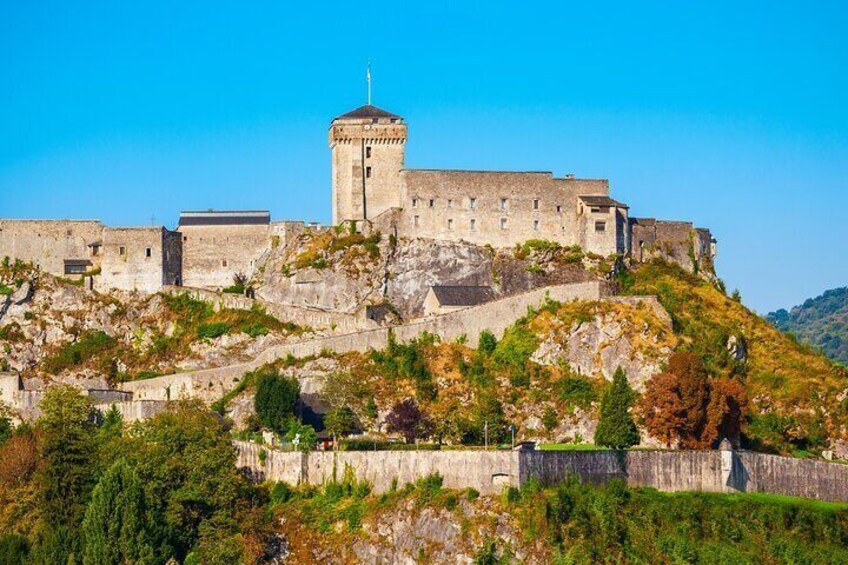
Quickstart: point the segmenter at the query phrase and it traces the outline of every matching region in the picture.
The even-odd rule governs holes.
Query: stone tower
[[[333,119],[329,132],[329,143],[332,153],[332,179],[333,221],[334,225],[350,220],[372,219],[388,209],[401,206],[401,187],[400,172],[404,165],[404,156],[407,128],[401,117],[371,105],[366,105]]]

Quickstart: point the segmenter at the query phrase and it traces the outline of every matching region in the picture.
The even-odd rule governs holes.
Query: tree
[[[429,422],[419,408],[418,404],[412,398],[408,398],[400,402],[396,403],[386,417],[387,429],[390,433],[400,433],[408,444],[414,442],[415,440],[429,435],[430,427]]]
[[[677,442],[683,448],[698,449],[711,447],[722,435],[734,441],[738,439],[747,403],[744,388],[737,380],[726,378],[710,378],[700,357],[692,352],[680,352],[672,355],[666,371],[654,376],[648,381],[640,406],[643,421],[650,434],[668,445]]]
[[[29,554],[29,544],[26,538],[17,534],[10,533],[0,535],[0,565],[23,565],[29,562],[27,558]]]
[[[120,565],[124,563],[146,564],[155,562],[155,552],[154,527],[150,522],[143,487],[137,473],[125,460],[121,459],[112,465],[95,487],[83,521],[81,529],[84,541],[83,565]]]
[[[41,433],[41,452],[43,464],[38,473],[39,495],[43,515],[51,526],[63,526],[74,532],[82,520],[93,482],[93,468],[96,456],[95,428],[92,408],[87,398],[77,389],[68,385],[59,385],[47,389],[40,404],[42,415],[36,424]]]
[[[345,436],[353,433],[359,430],[361,426],[357,417],[351,408],[346,405],[341,406],[331,409],[324,418],[324,422],[327,432],[333,435],[334,445],[337,444],[337,438],[340,436]]]
[[[630,413],[634,398],[634,394],[627,380],[625,372],[619,367],[614,374],[612,383],[602,397],[600,411],[600,419],[595,432],[594,439],[596,444],[611,447],[615,449],[624,449],[638,444],[640,439],[639,433]]]
[[[267,369],[258,371],[257,386],[254,405],[261,424],[280,434],[286,433],[290,420],[294,417],[294,408],[299,395],[299,385],[296,379],[283,376],[276,371]]]
[[[312,450],[317,441],[317,435],[313,427],[302,423],[295,419],[291,419],[289,425],[288,431],[285,436],[286,441],[293,443],[297,439],[296,450],[303,452],[308,452]]]

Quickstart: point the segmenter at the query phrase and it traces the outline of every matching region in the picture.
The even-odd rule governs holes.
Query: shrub
[[[197,334],[200,339],[211,339],[219,337],[231,331],[231,328],[229,324],[222,322],[212,322],[214,323],[203,324],[198,327]]]
[[[478,350],[487,355],[491,355],[495,351],[498,341],[494,334],[488,330],[484,330],[480,333],[478,345]]]
[[[44,361],[44,368],[48,373],[55,374],[72,367],[78,366],[116,346],[117,341],[101,330],[86,332],[80,335],[77,341],[64,346]]]
[[[431,432],[431,425],[419,408],[417,403],[412,399],[406,399],[394,405],[386,418],[387,430],[391,433],[400,433],[408,444],[412,443],[417,439],[428,437]]]
[[[568,405],[578,407],[584,409],[588,408],[591,404],[597,400],[597,395],[591,382],[586,377],[572,376],[566,376],[561,379],[556,386],[558,395],[561,400]]]

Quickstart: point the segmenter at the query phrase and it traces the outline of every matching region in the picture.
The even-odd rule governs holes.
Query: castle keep
[[[607,179],[556,178],[551,172],[518,172],[406,169],[404,160],[408,129],[403,117],[367,104],[332,120],[328,135],[332,158],[332,224],[353,223],[360,229],[377,229],[398,237],[458,241],[507,248],[531,239],[549,240],[602,256],[619,255],[642,261],[660,253],[677,261],[711,259],[715,256],[715,241],[707,229],[693,227],[692,223],[630,218],[628,206],[612,198]],[[266,253],[306,229],[324,229],[299,222],[272,222],[269,211],[207,211],[182,211],[177,227],[108,227],[95,220],[0,220],[0,256],[27,261],[56,276],[89,275],[88,284],[96,288],[154,292],[169,284],[216,290],[232,284],[234,274],[252,275]]]

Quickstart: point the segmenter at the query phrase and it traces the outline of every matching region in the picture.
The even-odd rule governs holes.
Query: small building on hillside
[[[425,316],[441,315],[449,312],[486,303],[495,299],[495,294],[492,288],[488,286],[432,286],[425,297],[424,304],[424,312]]]

